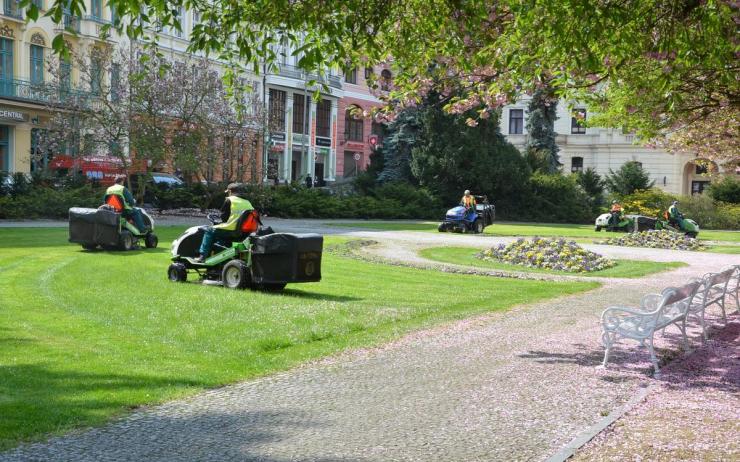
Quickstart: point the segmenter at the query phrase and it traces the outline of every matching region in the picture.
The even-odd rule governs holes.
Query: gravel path
[[[0,461],[222,461],[388,461],[437,460],[442,461],[543,460],[615,408],[627,401],[640,387],[652,382],[648,354],[631,342],[616,351],[607,369],[597,368],[603,353],[599,340],[599,314],[606,305],[636,303],[642,295],[738,261],[737,256],[637,249],[619,249],[601,246],[597,249],[612,257],[652,259],[658,261],[684,260],[691,266],[634,280],[623,279],[588,293],[551,300],[411,334],[382,348],[354,351],[275,375],[205,392],[194,397],[143,410],[101,428],[75,433],[43,443],[26,445],[0,455]],[[376,232],[344,230],[341,234],[374,239],[385,245],[378,255],[405,260],[414,258],[413,248],[423,245],[463,245],[488,246],[503,239],[407,232]],[[655,341],[661,357],[677,357],[678,337],[672,333]],[[280,230],[324,232],[319,224],[302,222],[291,228],[282,220]]]

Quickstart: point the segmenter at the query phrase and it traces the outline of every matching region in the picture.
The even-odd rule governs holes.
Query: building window
[[[698,195],[703,194],[704,190],[709,186],[710,182],[708,181],[692,181],[691,188],[691,194],[694,195]]]
[[[102,0],[91,0],[91,16],[96,19],[101,19],[102,17]]]
[[[571,172],[582,172],[583,170],[583,158],[581,157],[572,157],[571,160]]]
[[[44,4],[43,0],[32,0],[32,2],[31,3],[36,6],[39,10],[42,10],[44,8]]]
[[[10,144],[9,133],[10,127],[6,125],[0,125],[0,171],[9,172],[11,168],[11,161]]]
[[[110,79],[111,97],[112,101],[119,101],[120,97],[120,64],[114,62],[111,66],[110,75]]]
[[[523,121],[524,123],[523,109],[510,109],[509,114],[509,134],[523,134]]]
[[[347,109],[345,113],[345,138],[349,141],[363,141],[363,122],[361,111],[356,105]]]
[[[184,14],[183,7],[177,7],[175,17],[172,19],[176,20],[179,25],[179,28],[174,26],[172,27],[172,31],[173,35],[179,38],[183,38],[184,20]]]
[[[114,5],[110,5],[111,22],[115,24],[118,20],[118,15],[116,7]]]
[[[38,45],[30,45],[30,79],[32,84],[40,84],[44,82],[44,48]]]
[[[270,89],[269,94],[269,108],[270,130],[277,132],[285,132],[285,127],[286,96],[286,92],[274,89]]]
[[[373,73],[373,68],[371,67],[365,67],[364,69],[364,73],[365,79],[366,81],[370,79]]]
[[[573,111],[574,115],[571,117],[571,134],[586,134],[586,128],[583,124],[586,119],[586,109],[577,109]]]
[[[90,64],[90,70],[89,74],[90,82],[90,90],[92,94],[96,95],[100,95],[102,86],[102,73],[101,64],[99,60],[101,58],[92,58]]]
[[[345,79],[346,83],[355,84],[357,83],[357,69],[353,67],[352,69],[348,70],[345,74]]]
[[[316,135],[322,137],[331,138],[331,101],[323,98],[317,105]]]
[[[708,171],[707,166],[706,164],[695,164],[695,174],[699,175],[703,174],[707,174]]]
[[[307,109],[310,105],[310,97],[306,97],[304,101],[304,95],[298,94],[293,94],[293,132],[300,134],[308,134],[308,120]]]
[[[381,71],[380,87],[382,91],[389,91],[391,87],[392,83],[392,76],[391,72],[387,69],[385,69]]]
[[[13,51],[14,44],[13,40],[5,39],[0,39],[0,95],[5,96],[14,96],[16,92],[13,79],[14,79],[13,62]]]

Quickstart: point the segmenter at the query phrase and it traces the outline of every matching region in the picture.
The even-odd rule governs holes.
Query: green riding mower
[[[69,242],[78,243],[86,250],[94,250],[99,247],[108,250],[131,250],[139,248],[139,244],[143,243],[146,248],[156,248],[158,244],[158,238],[154,232],[154,223],[150,215],[143,209],[139,209],[144,223],[148,229],[142,232],[132,223],[131,218],[126,218],[109,205],[103,205],[97,209],[73,207],[69,209]]]
[[[175,282],[185,282],[190,274],[194,274],[204,281],[221,282],[225,288],[280,291],[289,283],[317,282],[321,280],[321,263],[323,243],[323,236],[315,234],[274,233],[270,227],[261,227],[255,232],[247,233],[243,231],[247,216],[254,211],[246,211],[237,222],[236,230],[229,238],[220,238],[214,242],[214,253],[200,262],[197,257],[206,227],[191,227],[172,243],[172,261],[167,272],[169,280]],[[217,224],[218,219],[216,215],[209,215],[212,224]]]

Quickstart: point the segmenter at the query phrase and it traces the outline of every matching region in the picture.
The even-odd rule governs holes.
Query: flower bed
[[[634,247],[642,247],[666,249],[698,251],[705,250],[705,247],[696,239],[688,237],[683,234],[667,230],[650,230],[637,233],[632,233],[616,238],[612,238],[598,242],[603,244]]]
[[[484,251],[477,255],[480,259],[488,259],[515,265],[552,270],[570,272],[589,272],[601,270],[615,266],[614,262],[596,253],[585,250],[573,241],[567,241],[561,238],[552,238],[548,239],[535,237],[529,240],[521,238],[515,242],[508,245],[503,244]]]

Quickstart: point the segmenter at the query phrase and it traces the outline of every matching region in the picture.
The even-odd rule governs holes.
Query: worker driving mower
[[[81,208],[69,208],[69,241],[81,244],[85,250],[94,250],[99,246],[109,250],[130,250],[138,248],[141,240],[147,248],[156,248],[158,244],[158,239],[154,232],[154,224],[152,219],[145,210],[135,206],[136,202],[124,184],[126,177],[121,175],[115,178],[114,184],[108,188],[104,197],[104,204],[97,209]]]
[[[258,213],[246,199],[238,197],[238,184],[230,184],[227,190],[228,197],[222,209],[223,215],[211,214],[207,216],[212,226],[191,227],[172,244],[172,263],[168,269],[168,278],[174,282],[186,282],[189,273],[196,273],[201,280],[220,281],[225,288],[240,289],[248,288],[271,291],[280,291],[289,283],[318,282],[321,278],[321,260],[323,244],[323,236],[316,234],[275,233],[270,227],[263,227]]]

